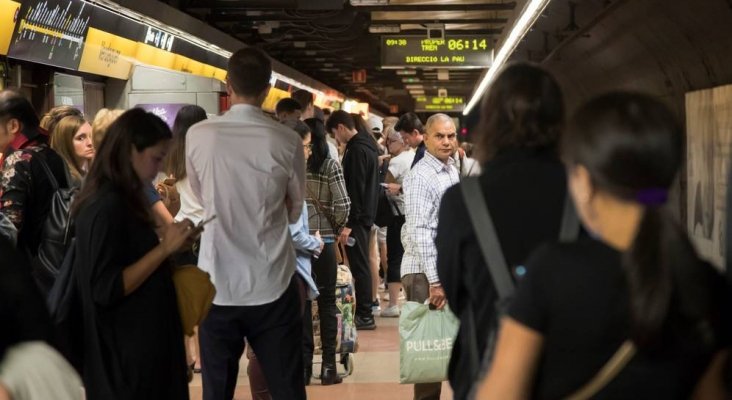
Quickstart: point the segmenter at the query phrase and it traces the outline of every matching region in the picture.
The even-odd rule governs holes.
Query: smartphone
[[[217,217],[215,214],[208,219],[200,222],[196,227],[196,229],[199,229],[213,220],[217,218]]]

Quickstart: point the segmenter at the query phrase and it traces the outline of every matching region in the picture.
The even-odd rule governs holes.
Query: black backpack
[[[396,217],[401,215],[398,209],[387,194],[385,188],[381,183],[384,183],[389,164],[389,159],[383,161],[382,167],[379,170],[379,183],[380,183],[378,195],[377,210],[374,221],[375,225],[382,228],[390,226],[394,219]]]
[[[74,236],[74,225],[70,215],[70,209],[73,198],[80,188],[72,186],[69,172],[65,162],[62,163],[69,187],[61,187],[43,156],[39,155],[33,159],[38,161],[46,173],[54,192],[44,224],[41,235],[37,255],[33,260],[32,273],[44,296],[48,294],[58,274],[67,252],[71,244],[71,240]]]

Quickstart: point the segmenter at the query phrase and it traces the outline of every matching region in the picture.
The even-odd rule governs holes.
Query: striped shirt
[[[449,157],[447,165],[428,152],[425,152],[424,157],[413,167],[404,180],[405,208],[406,221],[402,233],[402,240],[405,251],[401,266],[401,277],[410,274],[424,273],[430,284],[439,282],[436,266],[437,250],[434,242],[437,230],[439,208],[443,194],[450,187],[459,183],[460,178],[453,159]]]
[[[335,159],[326,158],[318,173],[307,172],[307,182],[306,199],[308,207],[310,234],[320,231],[321,236],[326,243],[334,242],[338,231],[346,224],[349,215],[351,202],[346,189],[342,167]],[[321,206],[325,208],[327,216],[322,213],[311,196],[316,196]],[[333,221],[338,226],[332,227],[329,220]]]

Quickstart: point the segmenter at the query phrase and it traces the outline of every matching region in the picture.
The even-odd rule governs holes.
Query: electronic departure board
[[[29,1],[22,3],[19,13],[16,29],[11,40],[8,56],[34,62],[53,65],[69,69],[77,69],[84,46],[84,39],[88,29],[92,6],[80,1],[58,0],[45,0],[43,1]]]
[[[403,67],[407,66],[418,67],[472,67],[487,68],[492,64],[493,52],[490,39],[486,36],[470,35],[472,36],[453,36],[440,39],[430,39],[420,36],[381,36],[381,55],[382,67]]]
[[[127,80],[134,64],[139,63],[224,80],[226,73],[225,69],[228,61],[225,57],[185,40],[181,40],[159,27],[131,19],[103,6],[82,0],[26,0],[19,2],[8,0],[0,0],[0,54],[7,52],[8,57]],[[12,32],[12,39],[7,38]]]
[[[422,96],[415,97],[415,111],[420,112],[462,112],[464,107],[464,97],[444,97]]]

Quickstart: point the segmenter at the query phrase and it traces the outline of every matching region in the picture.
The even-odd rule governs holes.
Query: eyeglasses
[[[310,144],[308,144],[304,145],[304,149],[305,148],[308,150],[312,150],[312,146],[313,146],[311,142]]]

